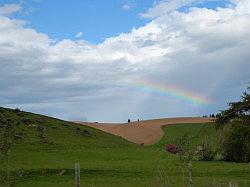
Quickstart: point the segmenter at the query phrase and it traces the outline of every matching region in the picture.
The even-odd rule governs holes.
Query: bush
[[[229,130],[224,132],[222,143],[223,145],[223,156],[226,161],[237,162],[250,162],[250,124],[245,123],[242,120],[238,119],[239,120],[235,120],[230,123],[231,126]]]
[[[174,144],[168,144],[165,146],[165,150],[173,154],[176,154],[181,152],[181,151],[180,147]]]
[[[239,102],[235,102],[229,103],[229,108],[226,110],[221,112],[216,120],[217,124],[217,128],[223,130],[222,143],[222,155],[226,161],[241,162],[250,162],[250,86],[248,92],[244,92]]]
[[[195,152],[197,156],[199,161],[210,161],[214,160],[214,159],[216,155],[216,151],[214,151],[211,147],[209,143],[203,143],[202,145],[198,146]]]
[[[17,108],[13,110],[17,113],[20,113],[22,111],[18,108]]]

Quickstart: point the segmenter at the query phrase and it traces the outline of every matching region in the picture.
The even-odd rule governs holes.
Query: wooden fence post
[[[75,163],[75,187],[80,187],[80,164],[79,163]]]
[[[193,182],[192,179],[192,162],[193,161],[189,160],[188,169],[189,167],[189,187],[192,187]]]

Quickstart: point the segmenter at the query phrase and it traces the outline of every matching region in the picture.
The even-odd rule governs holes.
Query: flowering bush
[[[165,146],[165,150],[173,154],[181,153],[179,152],[181,151],[180,147],[174,144],[166,144]]]
[[[195,152],[198,157],[198,160],[203,161],[210,161],[214,160],[216,153],[214,150],[213,151],[209,143],[203,143],[203,144],[198,146]]]

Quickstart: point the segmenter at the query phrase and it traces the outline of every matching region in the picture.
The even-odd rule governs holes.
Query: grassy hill
[[[66,186],[74,186],[74,163],[78,161],[81,165],[81,186],[148,186],[187,186],[187,170],[184,169],[184,177],[181,171],[183,168],[178,156],[166,153],[163,148],[166,143],[175,143],[182,135],[187,134],[190,136],[190,144],[194,147],[203,141],[210,139],[215,148],[219,137],[212,124],[184,124],[167,126],[163,128],[165,135],[161,141],[152,146],[142,146],[131,143],[119,137],[107,134],[99,130],[60,120],[40,115],[4,108],[0,108],[0,117],[10,118],[20,126],[19,133],[22,135],[11,151],[11,163],[12,181],[15,186],[41,186],[45,187]],[[228,163],[220,161],[208,162],[204,162],[194,161],[193,167],[194,183],[195,186],[214,186],[223,185],[228,186],[228,182],[232,181],[236,183],[240,186],[249,186],[250,182],[250,168],[249,164]],[[46,142],[42,144],[38,128],[45,128]],[[2,177],[4,175],[5,165],[2,158],[0,158],[0,172]],[[5,184],[0,182],[0,186]]]
[[[173,125],[163,126],[163,131],[165,132],[165,136],[156,144],[153,146],[158,147],[164,147],[167,141],[175,144],[179,144],[181,137],[186,136],[187,136],[191,148],[194,148],[202,144],[200,143],[206,142],[210,144],[214,149],[219,148],[219,141],[220,131],[216,131],[215,127],[214,129],[214,124],[205,123],[203,124],[179,124]]]

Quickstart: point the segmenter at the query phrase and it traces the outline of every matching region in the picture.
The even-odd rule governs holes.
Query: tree
[[[247,125],[244,120],[240,119],[237,119],[230,122],[231,127],[227,129],[222,138],[223,154],[223,156],[226,161],[243,162],[249,162],[250,160],[250,131],[249,122]]]
[[[223,156],[226,161],[243,162],[250,162],[250,92],[249,94],[250,88],[248,88],[248,92],[244,92],[239,102],[233,102],[229,103],[229,108],[221,112],[216,120],[216,127],[223,130],[222,143],[223,152]]]
[[[243,118],[249,121],[250,115],[250,93],[246,92],[244,92],[241,98],[242,98],[241,101],[237,102],[233,102],[229,103],[229,109],[223,111],[219,114],[218,115],[218,119],[216,120],[217,124],[217,127],[222,127],[229,122],[237,118]],[[250,92],[250,87],[248,87],[248,91]]]

